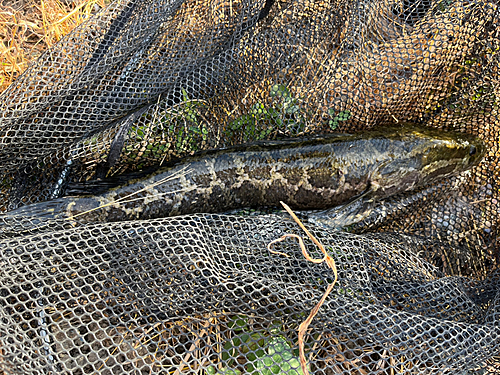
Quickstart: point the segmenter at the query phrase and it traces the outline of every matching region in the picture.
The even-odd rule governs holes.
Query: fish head
[[[378,195],[387,196],[415,189],[463,172],[478,164],[482,159],[486,151],[484,143],[477,137],[468,134],[453,132],[446,132],[429,128],[419,128],[413,126],[406,130],[403,129],[393,136],[396,145],[392,151],[392,156],[382,163],[373,174],[371,179],[372,189],[378,192]]]

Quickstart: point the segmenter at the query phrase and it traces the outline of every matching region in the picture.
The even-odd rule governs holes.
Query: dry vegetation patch
[[[46,50],[84,21],[93,13],[106,6],[111,0],[0,0],[0,35],[2,42],[0,46],[0,92],[4,91],[28,66],[31,62],[37,58]]]

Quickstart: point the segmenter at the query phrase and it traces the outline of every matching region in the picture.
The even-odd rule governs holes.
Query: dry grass
[[[4,0],[0,5],[0,38],[4,41],[0,45],[0,92],[4,91],[29,65],[32,61],[39,57],[43,52],[56,43],[64,36],[88,18],[91,14],[107,5],[111,0],[15,0]]]

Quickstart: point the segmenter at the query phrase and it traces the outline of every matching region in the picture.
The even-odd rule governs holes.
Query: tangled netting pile
[[[303,237],[309,252],[319,258],[319,250],[293,220],[269,214],[242,216],[203,214],[154,220],[72,226],[68,221],[32,230],[0,233],[0,369],[6,374],[303,374],[304,370],[317,374],[500,373],[500,286],[498,228],[500,216],[500,130],[498,108],[500,100],[500,13],[496,1],[416,0],[301,1],[287,0],[124,0],[115,2],[73,31],[33,65],[0,96],[0,204],[3,211],[58,197],[86,181],[133,173],[201,151],[265,139],[278,139],[335,131],[354,132],[380,124],[410,121],[433,127],[470,133],[483,139],[489,150],[480,165],[415,192],[386,199],[375,212],[345,233],[307,225],[335,261],[339,279],[308,329],[303,347],[308,365],[302,370],[299,361],[298,328],[335,278],[331,268],[307,261],[294,237],[274,246],[281,254],[270,253],[266,245],[288,232]]]

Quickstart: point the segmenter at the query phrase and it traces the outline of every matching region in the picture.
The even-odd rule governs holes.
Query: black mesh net
[[[305,260],[297,243],[290,240],[273,249],[287,253],[288,257],[272,254],[266,247],[269,242],[287,233],[303,234],[296,225],[274,216],[247,218],[235,216],[195,215],[154,221],[106,224],[19,238],[2,244],[4,258],[2,272],[3,343],[2,352],[5,369],[13,372],[46,371],[69,373],[160,373],[204,371],[208,373],[300,373],[296,330],[333,280],[333,272],[323,264],[315,265]],[[418,240],[403,235],[365,236],[316,229],[312,232],[336,261],[339,280],[311,326],[304,345],[311,373],[388,373],[440,371],[464,372],[479,367],[494,369],[487,361],[498,352],[499,277],[491,277],[487,283],[456,276],[447,276],[414,254]],[[318,250],[309,240],[306,244],[311,254],[319,254]]]
[[[82,24],[38,60],[0,96],[0,205],[5,214],[1,217],[0,368],[7,374],[169,374],[192,373],[221,374],[300,374],[491,373],[500,373],[500,314],[498,225],[500,216],[500,129],[498,116],[500,45],[498,4],[493,1],[342,1],[201,1],[117,1]],[[86,223],[57,219],[42,222],[30,214],[34,203],[47,202],[47,213],[66,195],[117,185],[201,152],[255,142],[309,137],[338,131],[355,134],[377,126],[407,123],[477,136],[487,146],[482,162],[460,173],[443,177],[419,188],[373,201],[361,220],[340,230],[307,222],[307,211],[299,216],[335,262],[339,280],[325,263],[315,264],[305,258],[296,239],[290,238],[268,249],[268,244],[286,234],[299,235],[314,258],[322,258],[319,248],[288,215],[267,208],[242,216],[203,213],[153,220]],[[332,289],[312,320],[300,346],[299,328],[330,285]],[[300,349],[306,355],[301,367]]]

